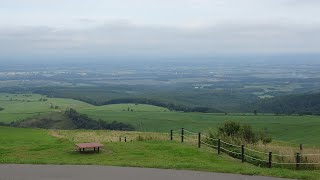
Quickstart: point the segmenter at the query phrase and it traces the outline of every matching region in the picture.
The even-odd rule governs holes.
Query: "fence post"
[[[268,167],[271,168],[272,166],[272,152],[269,152],[269,160]]]
[[[244,145],[242,145],[241,148],[241,157],[242,163],[243,163],[245,159],[244,158]]]
[[[221,141],[222,140],[218,139],[218,149],[217,147],[218,151],[218,154],[222,153],[221,152]]]
[[[125,142],[127,142],[126,136],[125,138]]]
[[[184,128],[182,128],[181,131],[181,143],[185,142],[184,141]]]
[[[198,136],[198,148],[202,147],[201,146],[201,133],[199,131]]]
[[[119,137],[119,142],[121,142],[121,137]]]
[[[302,152],[303,148],[303,145],[301,143],[300,145],[300,149]]]
[[[170,133],[170,139],[172,142],[173,138],[173,130],[171,130]]]
[[[298,170],[300,167],[300,153],[297,153],[296,156],[296,169]]]

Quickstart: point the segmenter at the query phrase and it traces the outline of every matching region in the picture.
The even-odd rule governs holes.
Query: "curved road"
[[[181,170],[169,170],[157,169],[139,168],[119,167],[97,166],[88,166],[66,165],[0,165],[0,180],[69,180],[73,179],[78,180],[282,180],[277,178],[254,176],[237,175],[220,173],[215,173],[201,172]]]

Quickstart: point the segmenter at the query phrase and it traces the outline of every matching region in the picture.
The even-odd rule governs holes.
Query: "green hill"
[[[85,114],[79,114],[76,110],[72,109],[67,109],[64,113],[58,112],[54,112],[43,114],[30,118],[24,120],[11,122],[10,124],[6,123],[2,125],[17,127],[32,128],[55,129],[85,129],[102,130],[100,129],[109,130],[124,130],[131,131],[135,129],[131,124],[127,124],[122,122],[113,121],[109,121],[96,120],[89,117]]]
[[[77,129],[76,125],[71,121],[71,119],[66,116],[62,113],[58,112],[50,112],[52,113],[43,114],[30,118],[24,119],[26,120],[17,121],[13,123],[11,123],[12,126],[28,128],[34,128],[53,129]]]
[[[101,106],[96,106],[80,101],[71,99],[61,98],[49,98],[45,96],[37,94],[12,94],[0,93],[0,122],[10,122],[20,120],[53,112],[63,112],[66,108],[81,109],[85,109],[89,111],[124,111],[128,111],[151,112],[161,112],[170,111],[169,109],[162,107],[152,105],[142,104],[132,104],[128,103],[120,104],[113,104]]]

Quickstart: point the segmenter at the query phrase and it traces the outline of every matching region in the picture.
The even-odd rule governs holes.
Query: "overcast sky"
[[[82,56],[185,56],[196,55],[207,56],[219,54],[266,54],[289,53],[320,53],[320,0],[111,0],[0,0],[0,59],[26,56],[31,57],[46,57],[55,56],[59,57]]]

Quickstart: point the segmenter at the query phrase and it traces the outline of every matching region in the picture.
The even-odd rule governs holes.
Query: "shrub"
[[[260,139],[263,144],[271,143],[272,139],[273,138],[269,135],[268,135],[266,131],[262,132],[263,131],[255,131],[252,127],[252,126],[248,124],[244,124],[242,125],[238,122],[230,121],[226,121],[222,126],[218,127],[218,131],[217,135],[214,135],[214,134],[210,132],[209,134],[210,138],[212,136],[218,137],[224,140],[238,144],[248,143],[249,144],[254,144],[258,142]]]
[[[228,121],[226,122],[220,127],[218,129],[219,134],[223,134],[228,136],[232,136],[233,137],[238,136],[240,128],[240,124],[241,123],[232,121]]]
[[[10,124],[7,124],[3,122],[0,122],[0,126],[10,126]]]
[[[0,111],[3,111],[5,109],[1,107],[0,106]]]
[[[153,137],[151,136],[146,136],[144,137],[140,135],[136,137],[136,140],[139,141],[148,141],[153,140]]]
[[[241,129],[240,138],[242,138],[245,142],[250,144],[257,143],[259,140],[256,134],[251,126],[247,124],[243,125],[242,125]]]
[[[260,134],[260,138],[261,142],[265,145],[272,142],[272,138],[270,134],[269,136],[266,132],[261,131]]]

